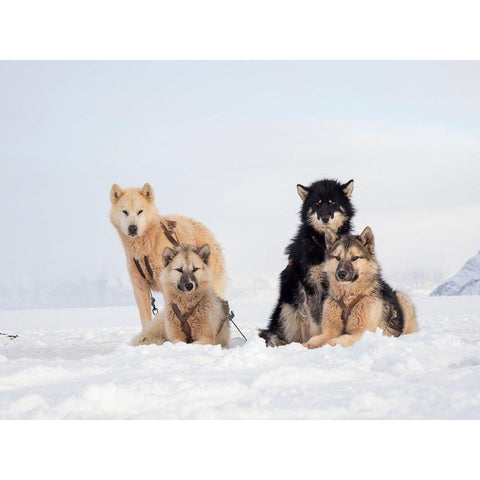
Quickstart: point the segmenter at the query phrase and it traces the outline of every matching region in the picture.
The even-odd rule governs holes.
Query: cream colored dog
[[[154,193],[151,185],[147,183],[141,188],[129,188],[123,189],[115,183],[111,188],[110,195],[111,204],[110,219],[119,234],[126,254],[128,271],[130,276],[137,305],[139,310],[142,327],[146,326],[151,320],[150,300],[150,291],[162,291],[159,278],[163,268],[162,255],[166,247],[174,246],[181,243],[190,244],[199,247],[208,243],[210,250],[210,256],[209,265],[212,276],[212,286],[216,293],[222,298],[226,281],[226,277],[223,253],[220,246],[216,241],[213,235],[203,224],[187,217],[176,215],[160,216],[154,203]]]
[[[132,343],[137,345],[154,343],[161,344],[166,340],[173,343],[180,342],[227,346],[229,339],[229,312],[228,303],[224,301],[215,293],[212,283],[212,273],[208,266],[210,254],[210,247],[206,244],[199,248],[183,245],[173,248],[165,248],[163,256],[164,268],[160,276],[160,283],[165,301],[165,309],[152,320],[142,331]]]

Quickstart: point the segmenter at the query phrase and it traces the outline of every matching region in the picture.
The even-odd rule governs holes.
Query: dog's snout
[[[324,224],[328,224],[330,217],[328,216],[322,216],[321,219]]]
[[[185,289],[188,291],[192,291],[194,287],[193,283],[190,282],[185,284]]]
[[[135,225],[130,225],[128,228],[128,234],[131,236],[135,236],[137,234],[138,230],[137,226]]]
[[[346,270],[339,270],[338,269],[337,274],[338,279],[343,280],[345,280],[348,274]]]

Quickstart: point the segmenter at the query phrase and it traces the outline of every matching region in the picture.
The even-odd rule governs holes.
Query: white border
[[[301,478],[324,478],[327,474],[337,478],[404,479],[409,478],[473,478],[477,471],[477,454],[478,422],[444,421],[238,421],[51,421],[4,421],[1,425],[2,477],[7,479],[44,477],[49,479],[124,478]]]
[[[139,0],[135,1],[91,0],[74,1],[56,0],[9,0],[2,2],[0,13],[0,58],[5,59],[479,59],[480,47],[478,21],[480,17],[478,2],[470,0],[451,2],[440,0],[405,0],[398,2],[379,0],[338,0],[334,1],[310,0],[201,0]]]

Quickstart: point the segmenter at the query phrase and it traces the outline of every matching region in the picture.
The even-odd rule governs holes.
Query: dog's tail
[[[413,333],[418,331],[418,326],[415,309],[413,304],[410,299],[407,295],[401,292],[395,292],[402,311],[404,319],[404,328],[402,333],[405,334]]]
[[[280,346],[287,345],[287,342],[284,340],[278,335],[269,331],[268,329],[259,329],[259,334],[258,334],[260,338],[264,339],[267,347],[276,347]]]
[[[160,312],[156,314],[152,320],[145,326],[139,334],[132,338],[130,344],[136,346],[154,344],[160,345],[164,343],[166,339],[165,328],[165,316],[166,318],[165,310],[161,310]]]

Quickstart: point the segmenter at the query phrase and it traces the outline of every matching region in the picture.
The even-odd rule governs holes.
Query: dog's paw
[[[133,337],[131,340],[130,344],[133,346],[138,346],[147,344],[147,340],[148,340],[145,334],[141,332]]]
[[[315,349],[321,347],[321,345],[317,342],[313,341],[309,341],[304,343],[303,342],[303,346],[309,349]]]
[[[352,346],[354,342],[352,338],[348,335],[343,336],[332,339],[327,343],[332,346],[336,346],[338,345],[343,347],[347,347]]]

